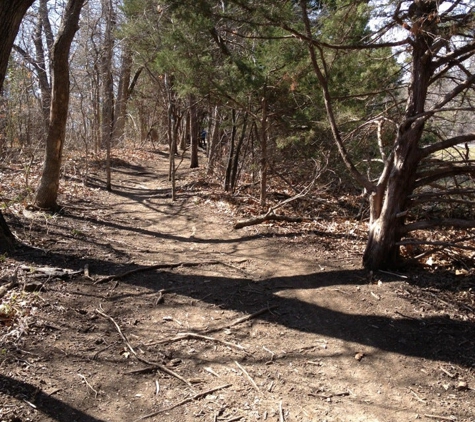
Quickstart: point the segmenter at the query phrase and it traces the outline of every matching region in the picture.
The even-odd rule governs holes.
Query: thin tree
[[[52,79],[52,94],[50,120],[46,145],[46,153],[41,180],[35,198],[35,205],[42,209],[54,210],[58,208],[57,201],[63,148],[64,144],[70,92],[69,67],[69,57],[70,47],[75,34],[79,28],[78,24],[81,10],[85,0],[69,0],[64,11],[63,21],[53,46],[52,59],[53,66]]]

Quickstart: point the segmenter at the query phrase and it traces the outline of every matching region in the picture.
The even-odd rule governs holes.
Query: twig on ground
[[[269,306],[253,313],[237,319],[229,323],[219,327],[210,328],[205,330],[201,331],[201,334],[207,334],[217,332],[221,330],[229,328],[256,317],[264,313],[269,312],[274,309],[275,309],[279,306],[275,305],[273,306]]]
[[[164,298],[163,295],[166,291],[165,289],[162,289],[158,291],[158,296],[155,301],[155,305],[156,305],[160,304],[164,302]]]
[[[390,275],[405,279],[409,278],[408,277],[408,276],[403,275],[387,271],[383,270],[379,270],[379,272]]]
[[[83,379],[87,387],[88,387],[94,392],[95,396],[96,399],[98,394],[97,390],[95,390],[87,380],[85,376],[81,374],[78,374],[79,377]]]
[[[204,367],[205,370],[215,376],[219,378],[220,378],[219,374],[218,374],[210,367]]]
[[[271,358],[269,362],[273,362],[275,357],[275,353],[269,349],[264,346],[263,345],[263,349],[269,353],[271,354]]]
[[[224,328],[228,328],[237,325],[250,319],[252,319],[264,313],[271,311],[273,309],[275,309],[279,306],[275,305],[273,306],[269,306],[249,315],[239,318],[234,321]]]
[[[445,374],[451,378],[455,378],[456,376],[457,375],[450,372],[441,366],[440,368]]]
[[[335,393],[331,393],[327,394],[323,393],[308,393],[309,396],[316,397],[320,397],[326,399],[330,399],[333,397],[338,397],[349,396],[350,394],[351,393],[344,391],[346,392]]]
[[[282,401],[280,401],[279,404],[279,421],[281,422],[285,422],[285,421],[282,405]]]
[[[135,358],[141,362],[158,369],[182,381],[192,389],[191,383],[181,376],[167,367],[156,362],[152,362],[140,357],[135,351],[130,344],[126,337],[122,332],[119,326],[113,318],[108,315],[97,309],[96,308],[96,312],[103,317],[110,320],[114,325],[120,336],[130,351],[135,357]]]
[[[135,421],[139,421],[147,419],[158,415],[162,413],[170,411],[178,407],[200,398],[217,391],[231,386],[231,384],[225,384],[200,393],[198,393],[193,396],[183,400],[176,404],[167,408],[145,415],[135,420]]]
[[[409,389],[413,395],[414,395],[417,400],[423,403],[426,403],[426,400],[421,398],[413,389],[409,388]]]
[[[234,362],[243,373],[248,380],[255,389],[260,393],[260,389],[259,388],[255,382],[246,370],[236,361]]]
[[[104,348],[103,348],[95,353],[92,359],[95,360],[98,358],[99,354],[109,349],[113,346],[117,344],[117,342],[115,342],[108,345]]]
[[[178,333],[175,337],[158,341],[153,343],[148,344],[149,347],[154,345],[175,342],[188,339],[197,339],[211,341],[215,342],[234,348],[236,348],[247,353],[245,348],[243,346],[212,337],[207,336],[189,332],[190,333]]]
[[[107,276],[99,279],[93,284],[101,284],[109,281],[123,278],[136,273],[155,270],[158,269],[165,269],[163,268],[171,269],[181,267],[193,267],[205,265],[220,265],[218,264],[229,265],[217,260],[210,260],[212,261],[188,262],[182,262],[163,264],[158,264],[150,266],[141,267],[118,274]]]
[[[23,401],[34,409],[37,409],[37,406],[25,399],[23,399]]]
[[[430,419],[436,419],[446,421],[456,421],[457,419],[455,417],[451,416],[448,417],[439,415],[424,414],[424,416]]]

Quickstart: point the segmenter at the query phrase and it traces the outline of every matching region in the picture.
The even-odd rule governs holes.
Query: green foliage
[[[125,0],[124,10],[129,18],[128,32],[136,41],[136,47],[150,58],[149,65],[157,75],[166,74],[173,75],[174,88],[179,99],[192,94],[199,100],[247,112],[258,122],[263,96],[267,99],[271,123],[269,135],[282,152],[301,149],[304,157],[314,157],[334,148],[320,87],[313,71],[306,43],[290,33],[305,33],[299,1],[286,2],[230,0],[226,2],[162,0],[159,4],[150,0]],[[335,101],[338,121],[344,123],[345,130],[352,130],[366,117],[382,112],[387,88],[398,83],[398,68],[389,49],[364,50],[356,49],[325,49],[324,56],[331,94]],[[328,0],[307,2],[312,28],[319,42],[337,45],[355,46],[369,34],[368,24],[372,11],[369,1]],[[349,148],[356,154],[361,165],[367,165],[376,154],[374,136],[349,138]],[[342,165],[338,162],[332,165],[337,170]],[[367,95],[376,92],[380,95]]]

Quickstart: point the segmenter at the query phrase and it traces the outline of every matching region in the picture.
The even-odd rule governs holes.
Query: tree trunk
[[[226,169],[224,185],[224,191],[229,192],[231,189],[231,181],[232,169],[233,159],[235,147],[235,142],[237,130],[236,114],[236,110],[232,108],[232,129],[230,142],[229,147],[229,153],[228,153]]]
[[[0,213],[0,253],[10,252],[13,248],[14,242],[14,238],[1,212]]]
[[[261,130],[261,149],[260,172],[260,204],[263,208],[266,206],[267,188],[267,148],[268,126],[268,117],[267,100],[264,92],[264,96],[262,100],[262,107]]]
[[[30,7],[34,0],[12,0],[6,1],[4,0],[0,2],[0,91],[0,95],[2,94],[3,84],[5,78],[8,62],[13,44],[19,29],[20,24],[28,8]],[[0,210],[0,252],[4,253],[12,249],[14,242],[14,238],[8,227]]]
[[[106,149],[106,187],[108,191],[112,191],[111,178],[111,152],[114,116],[114,100],[113,83],[112,66],[113,44],[112,36],[113,26],[113,10],[111,0],[103,0],[102,5],[106,21],[106,26],[104,36],[101,74],[102,78],[102,126],[101,130],[102,144]]]
[[[210,113],[211,117],[210,129],[208,136],[208,144],[207,146],[208,152],[207,175],[211,175],[214,173],[214,169],[215,161],[217,153],[218,146],[218,134],[219,130],[218,115],[218,106],[214,106]]]
[[[129,96],[129,87],[131,75],[132,61],[132,55],[129,47],[126,42],[122,56],[122,60],[116,104],[116,110],[114,114],[113,135],[112,137],[114,144],[120,142],[124,137],[127,107]]]
[[[434,41],[429,31],[420,31],[414,36],[413,47],[411,77],[404,120],[399,126],[398,136],[396,140],[391,171],[386,185],[378,186],[377,194],[373,196],[371,206],[372,214],[370,219],[369,236],[363,259],[363,265],[369,269],[389,268],[398,266],[400,257],[400,248],[398,244],[402,236],[409,195],[413,192],[419,164],[422,158],[422,152],[419,145],[425,126],[425,119],[419,118],[425,111],[428,88],[435,69],[431,65],[431,54],[428,54]],[[375,202],[376,198],[381,205]]]
[[[78,25],[81,9],[85,0],[69,0],[65,9],[63,22],[53,48],[53,67],[51,112],[46,147],[46,155],[40,184],[35,199],[35,203],[39,208],[54,210],[58,207],[57,200],[63,147],[64,143],[67,117],[68,113],[70,85],[69,80],[69,57],[70,47],[75,34],[79,27]]]
[[[190,146],[191,150],[190,157],[190,168],[196,168],[199,166],[198,159],[198,155],[199,133],[197,123],[198,123],[196,106],[196,102],[194,96],[190,94],[190,141],[191,145]]]
[[[36,52],[37,72],[41,95],[41,104],[45,122],[45,134],[48,132],[51,101],[51,88],[47,72],[46,61],[42,38],[43,27],[48,40],[50,39],[48,30],[51,30],[49,22],[47,7],[47,0],[41,0],[39,6],[38,20],[34,40],[35,48]],[[48,53],[48,59],[51,57]]]
[[[241,154],[241,150],[246,136],[247,126],[247,121],[248,117],[246,112],[244,118],[243,125],[241,135],[237,143],[235,151],[233,155],[233,159],[231,175],[231,191],[234,192],[238,178],[238,174],[239,158]]]
[[[13,44],[19,29],[20,24],[27,10],[35,0],[2,0],[0,3],[0,66],[0,93],[2,92],[3,84],[5,78],[8,62]]]

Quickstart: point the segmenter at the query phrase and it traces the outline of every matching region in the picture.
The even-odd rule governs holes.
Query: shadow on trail
[[[422,318],[406,317],[395,312],[388,312],[388,316],[361,314],[357,314],[335,310],[319,305],[326,291],[324,287],[352,285],[367,285],[367,273],[363,270],[345,270],[327,271],[304,275],[288,277],[274,277],[256,282],[242,277],[238,278],[194,275],[186,275],[171,271],[154,271],[146,270],[120,279],[120,283],[125,283],[155,291],[164,289],[168,292],[182,295],[227,309],[246,314],[251,314],[257,311],[275,305],[275,311],[262,313],[258,318],[293,330],[325,336],[398,354],[433,360],[440,360],[469,367],[475,365],[475,339],[473,322],[453,320],[445,316],[434,316]],[[120,274],[142,267],[135,265],[120,265],[105,261],[88,259],[89,268],[105,268],[109,274]],[[113,303],[126,298],[118,290],[106,300]],[[305,299],[299,299],[288,293],[292,290],[306,290]],[[53,261],[66,259],[59,254],[47,257],[49,265],[54,265]],[[36,261],[32,256],[25,257],[29,264]],[[44,257],[39,260],[45,265]]]
[[[246,279],[243,271],[238,278],[229,275],[219,276],[184,275],[177,271],[146,271],[123,278],[119,282],[142,287],[154,291],[164,289],[168,292],[186,296],[244,314],[250,314],[270,306],[276,306],[275,311],[262,314],[258,318],[295,330],[329,337],[403,355],[435,360],[441,360],[470,367],[475,364],[475,346],[474,323],[469,321],[456,321],[444,316],[434,316],[416,319],[403,316],[388,308],[388,315],[355,314],[341,310],[330,309],[321,305],[320,295],[326,294],[325,287],[348,285],[363,285],[367,283],[366,272],[359,270],[335,270],[290,277],[274,277],[256,282]],[[108,275],[119,274],[139,268],[138,265],[113,262],[96,258],[56,252],[30,251],[25,249],[16,255],[16,259],[30,265],[68,266],[78,270],[88,264],[92,274]],[[288,237],[292,234],[260,234],[229,239],[206,239],[173,235],[110,221],[98,220],[88,217],[68,214],[69,219],[99,224],[123,232],[127,231],[156,238],[184,242],[217,244],[238,243],[262,237]],[[152,191],[139,188],[132,193],[125,191],[113,193],[138,200],[146,198]],[[310,294],[301,299],[285,292],[293,290],[307,290]],[[123,298],[118,291],[116,295],[107,299],[112,302]],[[352,238],[345,234],[336,236]]]
[[[93,417],[44,392],[31,384],[0,374],[0,392],[5,395],[16,396],[17,398],[26,400],[36,406],[36,409],[40,412],[59,422],[69,422],[73,421],[82,422],[103,422],[103,420]]]
[[[171,240],[186,243],[209,244],[232,244],[266,238],[291,238],[301,235],[301,232],[276,233],[260,233],[227,239],[219,238],[201,238],[197,236],[182,236],[164,233],[139,227],[121,224],[113,221],[98,220],[94,218],[87,217],[82,215],[76,215],[68,212],[65,217],[78,221],[87,222],[93,224],[98,224],[98,222],[103,226],[111,228],[118,231],[134,233],[140,235],[152,236],[158,239]],[[314,230],[311,234],[318,236],[323,236],[334,239],[351,239],[360,240],[357,236],[344,233],[327,233]]]

